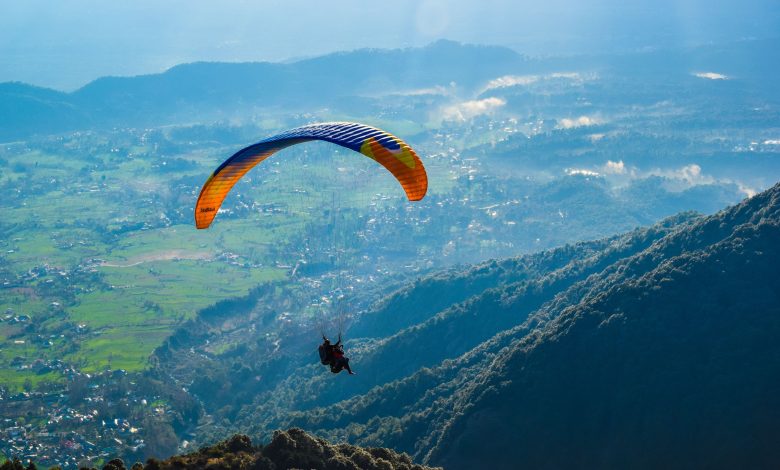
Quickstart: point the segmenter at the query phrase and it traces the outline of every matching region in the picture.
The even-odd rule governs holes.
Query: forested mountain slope
[[[780,232],[780,185],[775,188],[676,234],[636,258],[633,265],[654,265],[646,274],[610,284],[572,306],[536,334],[524,337],[502,352],[451,405],[462,411],[451,417],[427,459],[454,468],[466,468],[476,463],[509,469],[519,461],[534,467],[694,467],[769,468],[780,463],[780,454],[775,444],[780,414],[780,350],[775,343],[780,330],[780,253],[777,242]],[[480,456],[469,450],[479,442]],[[680,245],[686,247],[681,253],[672,255]]]
[[[770,467],[780,461],[773,438],[778,435],[780,408],[780,349],[775,346],[780,329],[780,253],[776,244],[780,234],[780,185],[716,215],[675,227],[644,246],[616,257],[593,273],[563,287],[522,321],[522,288],[505,286],[504,302],[467,301],[451,311],[465,311],[479,320],[451,324],[422,339],[414,334],[436,324],[448,324],[440,318],[459,315],[446,312],[384,340],[390,342],[409,334],[415,341],[399,342],[393,351],[416,351],[402,360],[429,367],[372,389],[367,393],[333,405],[261,422],[254,432],[263,433],[268,426],[293,424],[333,437],[341,437],[363,445],[379,443],[412,453],[426,462],[451,468],[517,468],[518,464],[537,468],[596,467]],[[518,326],[502,324],[502,330],[477,346],[430,366],[417,359],[460,338],[472,335],[501,317],[501,309],[514,307]],[[370,361],[381,346],[356,361],[364,368],[407,368],[404,364]],[[246,411],[244,423],[259,415]]]
[[[691,223],[693,216],[688,214],[667,220],[649,229],[642,229],[619,237],[567,246],[541,253],[498,262],[490,262],[464,270],[426,277],[383,300],[373,314],[356,328],[362,335],[350,330],[348,348],[360,373],[349,381],[334,380],[330,374],[322,374],[322,368],[311,360],[317,355],[315,351],[306,350],[300,360],[300,366],[271,388],[264,381],[235,383],[236,387],[254,387],[257,397],[240,412],[255,424],[258,416],[283,417],[287,411],[297,411],[336,402],[367,391],[378,384],[388,383],[414,373],[421,368],[435,366],[445,359],[454,359],[501,331],[524,322],[531,313],[564,289],[611,264],[616,260],[645,248],[679,226]],[[223,401],[213,394],[206,397],[209,402],[227,404],[235,397],[236,388],[224,388],[226,394]],[[202,376],[193,378],[192,390],[198,393],[198,386],[210,373],[205,370]],[[379,333],[375,333],[370,325],[373,319]],[[242,362],[252,364],[254,360],[245,356]],[[234,423],[237,429],[243,429],[243,423]]]
[[[579,295],[578,284],[621,259],[641,251],[680,227],[693,223],[694,215],[687,214],[669,219],[649,229],[641,229],[618,237],[568,246],[546,252],[498,262],[489,262],[469,269],[426,277],[390,296],[360,325],[365,338],[349,330],[350,342],[347,346],[360,373],[348,381],[336,380],[329,374],[322,374],[321,366],[312,363],[313,351],[306,351],[299,367],[269,389],[260,390],[263,384],[243,384],[256,387],[258,393],[252,403],[242,407],[233,424],[238,429],[252,428],[261,431],[274,429],[289,419],[289,413],[337,402],[368,391],[379,384],[386,384],[406,377],[425,367],[435,367],[443,361],[455,359],[504,330],[523,324],[536,324],[543,318],[538,315],[529,320],[529,315],[547,303],[555,301],[561,292]],[[410,299],[420,299],[417,310],[410,309]],[[382,334],[374,333],[368,325],[373,320]],[[440,308],[437,299],[449,298],[451,302]],[[430,299],[434,306],[426,309],[426,299]]]
[[[202,400],[207,412],[215,417],[211,439],[223,436],[230,430],[260,429],[269,431],[276,428],[290,413],[330,404],[367,392],[378,385],[404,378],[424,367],[435,367],[444,360],[454,359],[501,331],[523,323],[531,313],[564,289],[626,256],[640,251],[677,228],[691,223],[697,218],[692,213],[668,219],[653,227],[606,239],[566,246],[545,252],[455,269],[423,277],[383,299],[354,327],[347,330],[348,350],[360,374],[345,381],[326,373],[317,361],[311,340],[313,332],[304,337],[282,337],[277,352],[266,351],[265,342],[249,344],[219,356],[200,354],[197,344],[223,334],[222,322],[234,331],[256,304],[265,302],[262,291],[243,301],[214,307],[225,317],[207,315],[200,321],[187,323],[155,354],[160,367]]]

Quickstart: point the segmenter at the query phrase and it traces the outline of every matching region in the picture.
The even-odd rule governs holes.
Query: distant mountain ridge
[[[691,80],[691,73],[712,70],[724,72],[741,80],[747,80],[770,96],[778,97],[772,80],[777,74],[776,56],[780,39],[769,39],[678,50],[659,50],[605,56],[597,54],[573,57],[528,58],[506,47],[461,44],[443,39],[424,47],[388,50],[367,49],[338,53],[287,63],[252,62],[240,63],[201,62],[178,65],[162,73],[127,77],[102,77],[71,93],[66,93],[15,82],[0,83],[0,140],[8,141],[67,131],[121,127],[145,127],[251,117],[257,110],[283,108],[286,114],[307,113],[329,107],[354,113],[360,109],[360,97],[377,96],[442,87],[457,91],[463,99],[476,96],[490,80],[507,75],[524,75],[566,71],[599,70],[619,73],[633,81],[666,82],[670,77]]]
[[[391,50],[368,49],[335,54],[289,63],[190,63],[176,66],[162,73],[130,77],[102,77],[69,94],[19,83],[0,83],[0,140],[18,139],[34,134],[45,134],[88,128],[102,128],[186,123],[251,115],[253,109],[283,106],[291,115],[300,110],[308,112],[337,102],[345,96],[397,92],[457,82],[460,86],[470,87],[501,74],[523,71],[528,59],[504,47],[466,45],[442,40],[425,47]]]

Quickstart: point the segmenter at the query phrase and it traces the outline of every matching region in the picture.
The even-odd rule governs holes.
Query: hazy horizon
[[[76,0],[65,4],[39,0],[20,3],[3,1],[0,19],[0,82],[17,81],[69,91],[105,75],[134,75],[161,72],[177,64],[196,61],[284,61],[368,47],[395,48],[425,45],[440,39],[505,46],[527,55],[553,55],[601,52],[611,53],[653,47],[684,46],[774,36],[780,31],[780,10],[774,2],[763,0],[747,2],[725,1],[716,6],[701,0],[624,3],[613,0],[601,0],[584,6],[570,0],[554,0],[543,5],[505,0],[468,0],[448,4],[441,0],[400,0],[369,6],[357,0],[345,0],[337,6],[302,0],[277,4],[237,1],[215,4],[204,1],[186,2],[179,0],[162,3],[147,1],[106,3],[89,0]]]

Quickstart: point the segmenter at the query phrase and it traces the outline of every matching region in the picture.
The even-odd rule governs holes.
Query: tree
[[[177,449],[179,442],[177,437],[170,423],[163,420],[152,417],[147,417],[144,422],[146,449],[146,456],[161,456],[172,455]]]

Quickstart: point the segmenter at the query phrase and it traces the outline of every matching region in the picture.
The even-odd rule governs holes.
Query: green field
[[[196,231],[192,225],[160,220],[172,207],[191,214],[192,194],[177,195],[170,181],[192,175],[203,179],[222,155],[189,154],[177,157],[191,162],[185,170],[161,174],[158,170],[160,156],[151,151],[151,145],[134,142],[136,135],[113,135],[124,155],[72,152],[72,148],[100,148],[106,136],[78,136],[61,144],[62,154],[36,149],[25,151],[4,150],[1,155],[5,163],[0,169],[0,186],[18,196],[3,201],[4,221],[0,228],[0,265],[3,284],[0,297],[0,383],[13,390],[63,378],[55,371],[36,371],[29,367],[35,360],[61,360],[86,372],[113,369],[142,370],[147,364],[147,357],[179,323],[195,315],[198,310],[226,298],[240,296],[262,283],[283,280],[290,270],[276,267],[268,249],[277,237],[289,238],[289,232],[301,229],[302,223],[280,213],[262,219],[262,226],[256,216],[216,225],[211,231]],[[52,142],[44,141],[42,147],[51,148]]]
[[[30,367],[34,362],[60,360],[85,372],[113,369],[141,370],[146,367],[149,355],[181,322],[193,317],[198,311],[221,300],[246,294],[261,283],[285,281],[299,258],[313,256],[302,252],[302,243],[314,226],[328,235],[310,243],[326,252],[337,242],[347,245],[350,229],[348,211],[397,204],[403,198],[395,180],[370,160],[323,143],[312,143],[273,157],[238,183],[223,207],[228,209],[209,230],[196,230],[192,224],[192,210],[200,185],[217,164],[236,148],[232,146],[178,147],[174,128],[150,131],[116,131],[112,133],[83,133],[0,147],[0,189],[10,196],[2,201],[3,219],[0,229],[0,382],[13,390],[45,381],[62,380],[60,373]],[[449,174],[443,171],[431,173],[432,187],[445,192],[453,184]],[[401,122],[388,126],[414,133],[422,130],[419,126]],[[270,120],[259,127],[273,127],[280,124]],[[315,255],[327,261],[327,253]]]

